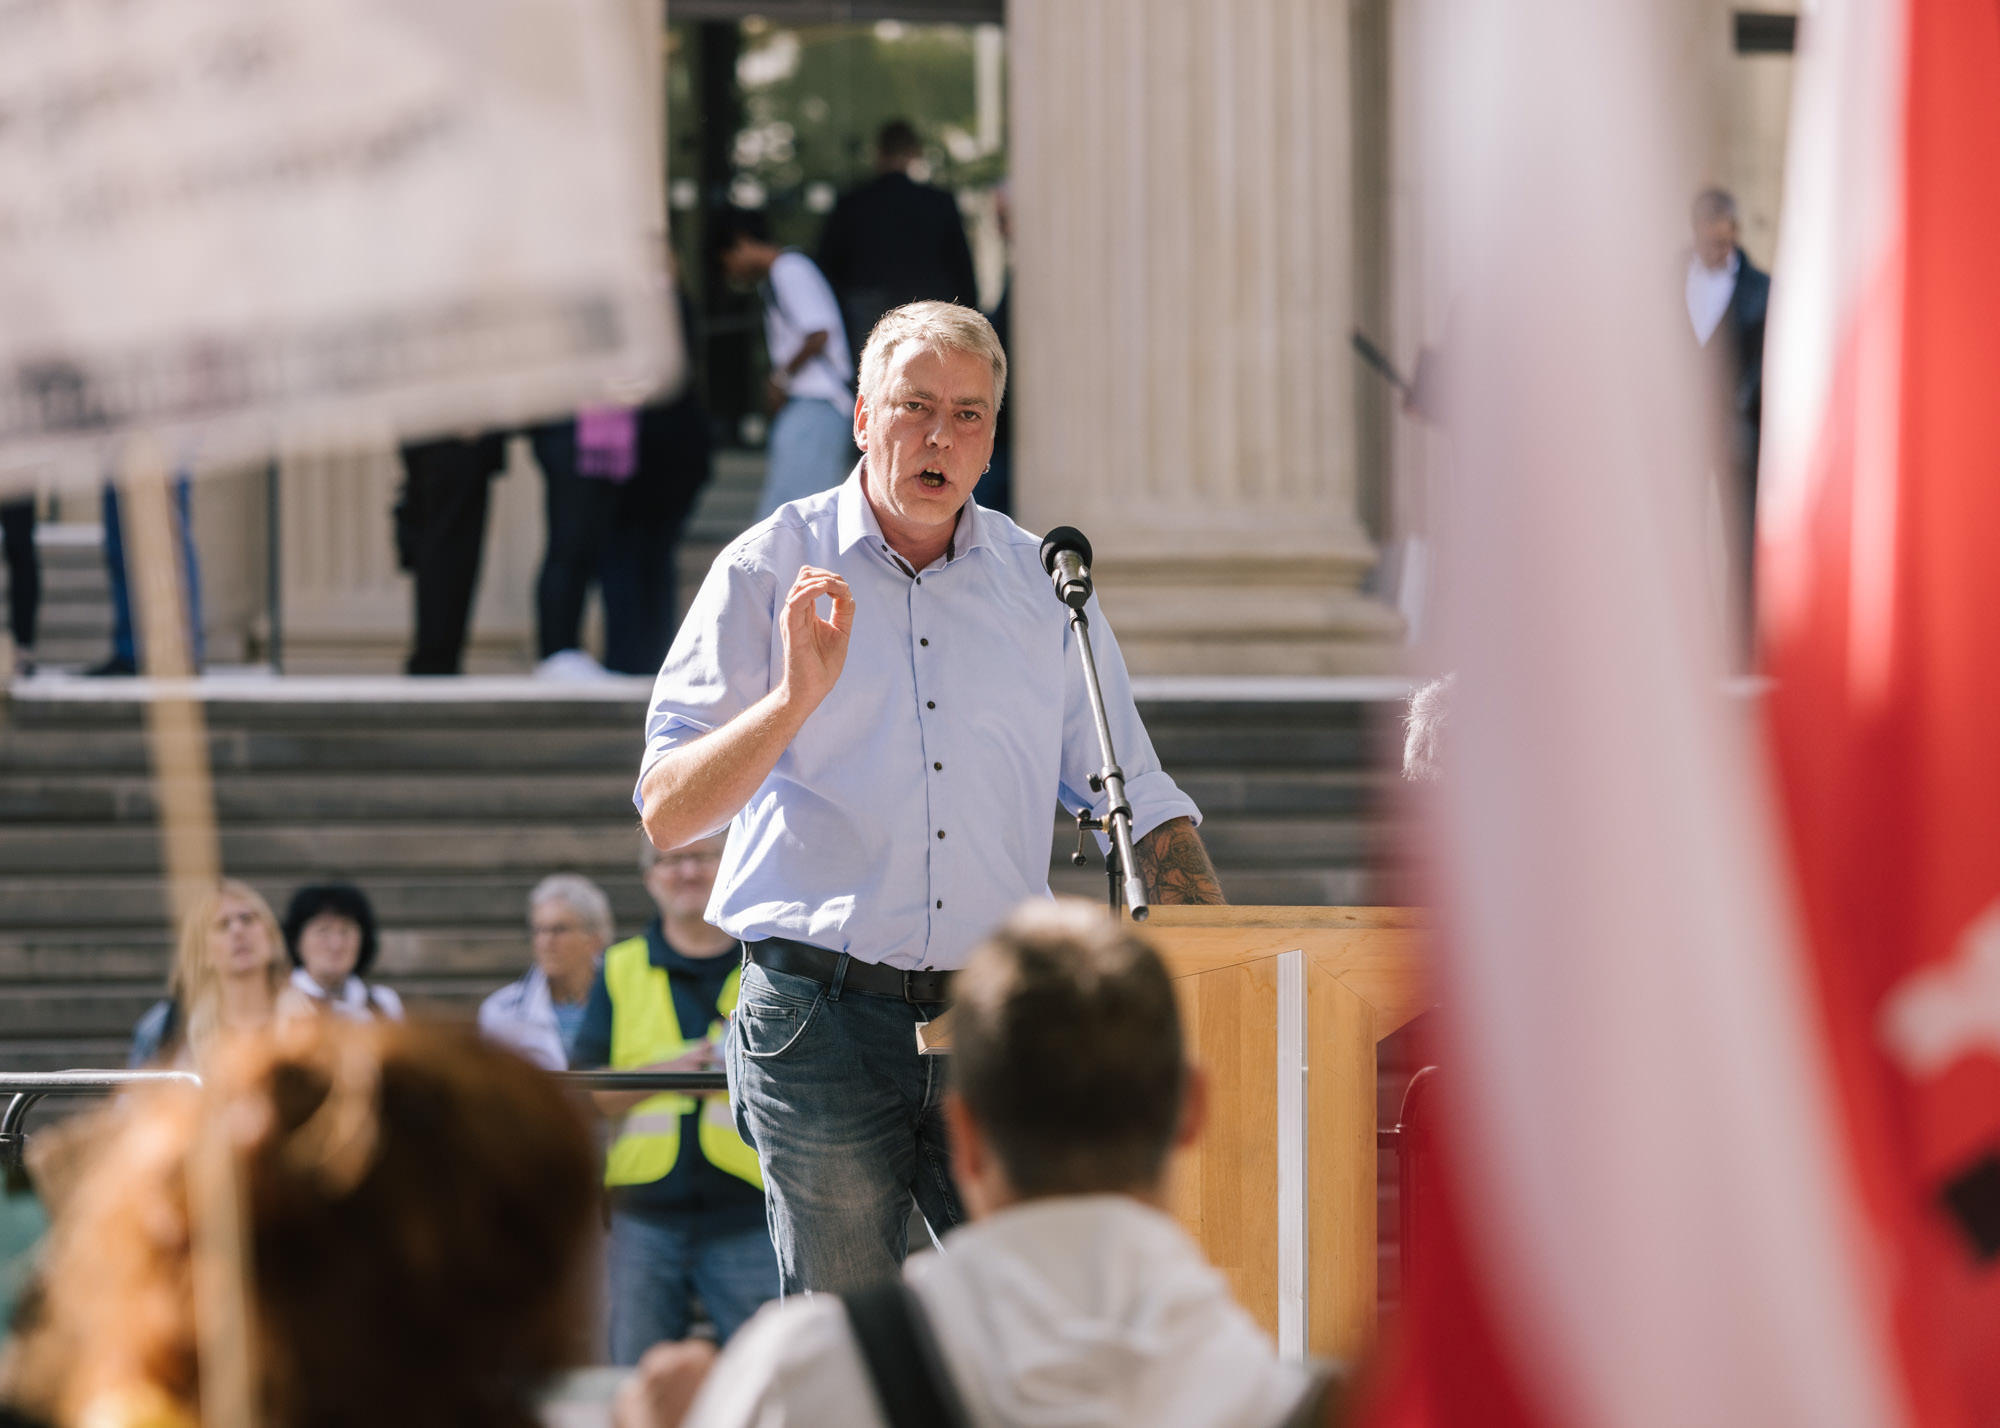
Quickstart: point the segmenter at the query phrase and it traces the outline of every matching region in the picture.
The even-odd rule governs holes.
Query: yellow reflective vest
[[[756,1153],[736,1132],[727,1096],[713,1093],[700,1096],[666,1092],[641,1100],[622,1120],[606,1161],[605,1184],[616,1187],[651,1183],[666,1177],[679,1161],[682,1118],[700,1102],[699,1151],[712,1165],[763,1189]],[[719,1036],[723,1025],[718,1019],[693,1039],[682,1034],[666,969],[652,963],[644,935],[614,945],[605,953],[604,974],[613,1012],[610,1067],[628,1069],[674,1059],[703,1040]],[[717,1005],[723,1017],[733,1012],[739,995],[740,967],[730,973]]]

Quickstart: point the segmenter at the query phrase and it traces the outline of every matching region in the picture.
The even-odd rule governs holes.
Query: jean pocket
[[[810,978],[773,970],[751,962],[745,969],[740,986],[740,1006],[756,1005],[769,1011],[789,1009],[804,1014],[816,1006],[826,989],[824,985]]]
[[[782,1056],[796,1045],[819,1013],[819,998],[804,1004],[747,998],[738,1004],[733,1020],[733,1031],[744,1056],[751,1060],[768,1061]]]

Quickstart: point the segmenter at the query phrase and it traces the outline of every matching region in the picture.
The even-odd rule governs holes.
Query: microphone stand
[[[1106,855],[1109,908],[1115,918],[1119,910],[1122,881],[1125,907],[1134,921],[1145,921],[1149,914],[1145,887],[1138,873],[1132,838],[1132,811],[1126,792],[1123,772],[1117,762],[1082,599],[1068,605],[1071,628],[1076,632],[1088,696],[1104,762],[1101,772],[1090,779],[1091,790],[1107,794],[1108,808],[1102,820],[1091,816],[1088,809],[1078,811],[1079,849],[1072,859],[1074,865],[1083,866],[1082,834],[1090,829],[1109,830],[1112,844]]]

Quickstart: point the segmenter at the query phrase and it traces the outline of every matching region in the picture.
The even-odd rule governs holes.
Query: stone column
[[[1015,226],[1016,488],[1022,521],[1032,529],[1075,523],[1094,540],[1103,599],[1133,669],[1157,674],[1305,674],[1376,671],[1393,665],[1400,620],[1357,588],[1375,556],[1358,515],[1350,335],[1352,269],[1347,4],[1330,0],[1010,0],[1011,158]]]

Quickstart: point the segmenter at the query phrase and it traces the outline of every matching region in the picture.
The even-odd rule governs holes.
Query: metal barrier
[[[701,1093],[727,1092],[727,1074],[720,1070],[684,1072],[628,1071],[598,1070],[556,1073],[563,1083],[577,1089],[589,1091],[645,1090],[662,1092]]]
[[[0,1168],[9,1170],[19,1167],[27,1139],[23,1128],[28,1113],[39,1101],[48,1096],[108,1095],[137,1086],[177,1082],[199,1085],[199,1078],[189,1072],[72,1070],[56,1072],[0,1074],[0,1096],[7,1097],[6,1109],[0,1113]]]
[[[134,1071],[72,1070],[40,1073],[0,1073],[0,1097],[6,1098],[5,1112],[0,1112],[0,1171],[19,1167],[26,1145],[25,1121],[32,1108],[47,1096],[105,1096],[147,1085],[168,1084],[200,1085],[200,1076],[188,1071]],[[727,1075],[721,1071],[599,1071],[554,1073],[564,1085],[583,1091],[651,1091],[689,1094],[727,1092]]]

